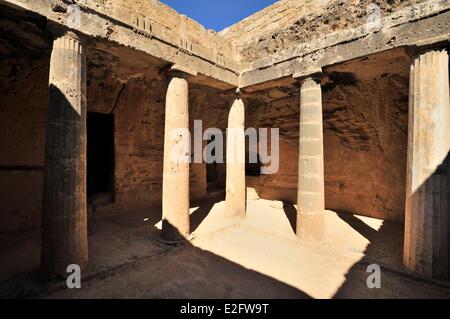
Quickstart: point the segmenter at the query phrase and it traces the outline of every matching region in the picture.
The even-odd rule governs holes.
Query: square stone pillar
[[[301,80],[300,98],[299,150],[298,169],[297,219],[296,230],[297,236],[306,241],[315,242],[321,242],[324,238],[324,167],[323,144],[322,101],[320,82],[311,77]]]
[[[444,279],[449,279],[449,238],[450,190],[450,169],[449,165],[450,137],[449,73],[448,64],[448,53],[444,50],[435,50],[423,54],[416,58],[411,66],[410,77],[409,114],[407,160],[407,172],[405,218],[404,264],[409,269],[423,276]]]
[[[78,264],[83,270],[88,262],[87,216],[86,189],[86,61],[85,48],[80,38],[70,31],[55,37],[50,62],[49,87],[49,99],[45,155],[44,183],[42,213],[42,235],[41,270],[44,276],[49,278],[57,276],[65,278],[68,264]]]
[[[228,118],[226,160],[226,202],[225,209],[228,216],[235,218],[241,218],[245,217],[246,211],[246,187],[245,164],[245,131],[244,127],[245,123],[245,105],[240,95],[240,91],[237,89],[237,94],[231,105]]]

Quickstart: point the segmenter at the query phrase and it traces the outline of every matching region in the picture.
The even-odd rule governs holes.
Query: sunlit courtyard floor
[[[213,197],[191,208],[191,225],[193,233],[189,241],[181,244],[169,245],[161,241],[159,234],[161,212],[157,210],[142,210],[95,218],[91,222],[89,240],[90,267],[83,275],[82,288],[71,290],[66,287],[64,280],[44,285],[39,282],[37,274],[40,247],[39,230],[16,233],[0,233],[0,297],[77,298],[450,298],[450,283],[433,281],[415,276],[402,267],[402,225],[371,218],[326,211],[326,240],[319,244],[305,243],[295,236],[295,206],[261,199],[249,188],[247,216],[240,220],[230,220],[226,215],[224,202],[220,196]],[[378,264],[381,268],[381,289],[369,289],[366,284],[367,277],[371,274],[366,271],[369,264]]]

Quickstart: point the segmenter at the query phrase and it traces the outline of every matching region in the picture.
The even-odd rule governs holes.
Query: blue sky
[[[201,23],[205,28],[219,31],[243,19],[277,1],[275,0],[159,0],[168,5],[176,10],[180,13],[185,15]]]

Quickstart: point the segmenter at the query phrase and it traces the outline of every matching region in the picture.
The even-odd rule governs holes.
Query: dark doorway
[[[206,163],[206,182],[207,188],[208,194],[217,190],[217,179],[218,175],[217,170],[217,164],[215,161],[212,163]],[[215,135],[211,135],[208,140],[207,144],[210,144],[215,141],[216,137]],[[216,149],[214,148],[211,152],[211,156],[216,156]]]
[[[216,183],[217,179],[217,163],[215,162],[213,163],[208,163],[206,164],[207,174],[207,182],[208,184],[212,183]]]
[[[216,189],[216,184],[218,176],[217,168],[217,164],[215,161],[212,163],[206,163],[206,170],[207,188],[208,192],[212,192],[211,191]],[[216,140],[214,135],[212,135],[208,141],[207,144],[209,144]],[[213,156],[217,155],[214,153],[217,151],[214,149],[211,151],[211,155]]]
[[[252,154],[257,156],[256,157],[257,162],[255,163],[251,163],[250,160],[250,155],[247,151],[246,155],[246,159],[245,170],[246,176],[260,176],[261,174],[261,169],[262,165],[259,154]]]
[[[92,201],[94,196],[102,194],[112,196],[114,192],[114,115],[88,112],[87,121],[87,193],[89,201]]]

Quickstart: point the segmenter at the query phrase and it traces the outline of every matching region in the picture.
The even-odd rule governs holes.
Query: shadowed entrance
[[[89,202],[93,202],[97,197],[107,197],[112,201],[114,192],[114,115],[90,112],[89,111],[87,119],[87,191]]]

